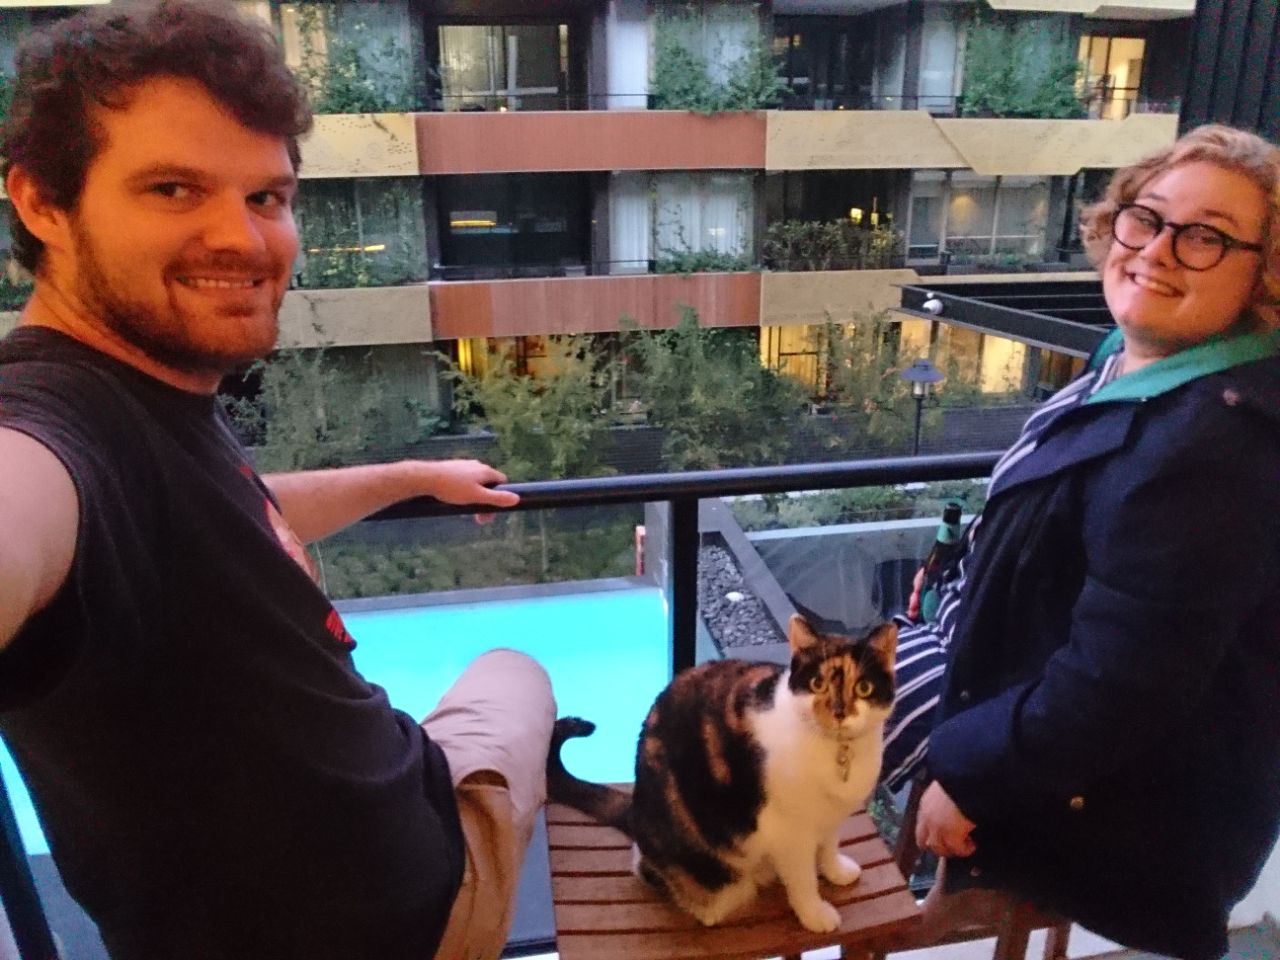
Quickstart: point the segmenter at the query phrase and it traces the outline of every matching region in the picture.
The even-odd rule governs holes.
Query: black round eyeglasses
[[[1215,227],[1201,223],[1176,223],[1166,220],[1155,210],[1140,204],[1121,204],[1114,215],[1112,232],[1115,240],[1128,249],[1139,250],[1151,243],[1166,228],[1172,228],[1172,251],[1177,262],[1189,270],[1202,271],[1215,267],[1234,249],[1261,253],[1264,249],[1261,244],[1242,241]]]

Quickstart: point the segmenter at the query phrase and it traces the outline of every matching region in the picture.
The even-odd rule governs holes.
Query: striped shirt
[[[958,622],[967,574],[966,568],[981,522],[981,513],[970,524],[964,536],[964,550],[956,564],[946,571],[939,587],[939,603],[935,621],[917,624],[901,619],[896,662],[897,688],[894,709],[885,727],[882,781],[895,792],[912,779],[923,764],[946,664],[946,653]],[[1111,354],[1098,368],[1085,372],[1038,408],[1027,420],[1016,443],[998,460],[988,485],[988,497],[998,492],[1010,469],[1036,450],[1048,427],[1064,412],[1075,408],[1119,376],[1122,350]]]

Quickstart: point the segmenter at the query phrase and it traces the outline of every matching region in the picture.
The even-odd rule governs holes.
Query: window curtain
[[[737,4],[716,4],[705,7],[701,44],[701,50],[708,64],[708,76],[713,82],[722,84],[728,80],[730,66],[742,58],[752,38],[760,29],[753,6]]]
[[[668,253],[709,250],[734,255],[750,253],[752,244],[751,186],[749,174],[697,174],[679,173],[656,175],[655,250],[658,257]]]
[[[953,112],[955,107],[955,84],[959,31],[957,21],[958,8],[932,5],[925,7],[919,78],[920,108],[936,112]]]
[[[609,198],[610,208],[609,231],[610,257],[610,274],[647,272],[649,260],[653,259],[653,206],[650,188],[650,175],[642,172],[615,173],[611,180]]]

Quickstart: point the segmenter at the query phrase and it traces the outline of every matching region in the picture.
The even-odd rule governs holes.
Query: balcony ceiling
[[[936,320],[1000,336],[1074,356],[1087,357],[1115,325],[1103,297],[1101,282],[1091,275],[1076,279],[1059,279],[975,282],[939,281],[926,284],[924,277],[919,285],[904,285],[901,289],[900,312],[926,320]],[[924,304],[932,299],[934,308],[926,310]]]

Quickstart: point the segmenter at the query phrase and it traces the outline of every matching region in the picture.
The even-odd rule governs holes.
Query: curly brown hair
[[[1261,241],[1264,251],[1260,281],[1250,306],[1256,316],[1258,308],[1273,308],[1280,304],[1280,148],[1254,133],[1219,124],[1208,124],[1193,129],[1168,146],[1117,172],[1110,181],[1103,199],[1085,208],[1081,217],[1081,235],[1088,257],[1095,266],[1102,266],[1111,245],[1113,219],[1120,205],[1133,202],[1151,180],[1178,166],[1195,162],[1206,162],[1244,175],[1260,187],[1267,199],[1267,213]]]
[[[28,35],[17,54],[13,103],[0,135],[0,177],[19,165],[35,179],[46,199],[62,210],[73,210],[83,189],[88,168],[103,145],[102,132],[92,120],[92,107],[119,109],[128,105],[131,88],[148,79],[162,76],[196,80],[249,130],[285,139],[295,170],[301,165],[297,138],[311,130],[312,118],[305,92],[286,65],[280,48],[266,24],[241,17],[229,0],[144,0],[93,7]],[[43,256],[43,243],[30,233],[14,212],[11,216],[14,260],[34,274]]]

